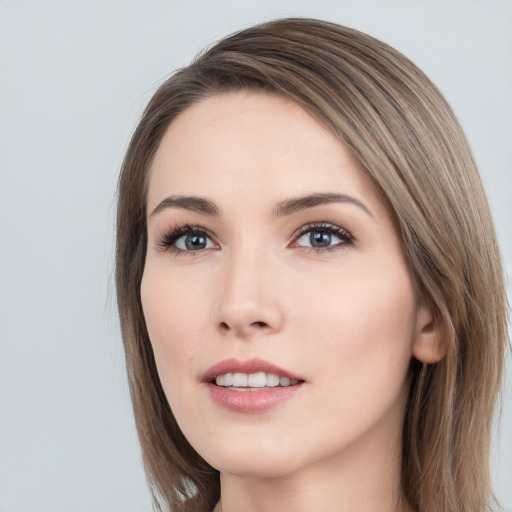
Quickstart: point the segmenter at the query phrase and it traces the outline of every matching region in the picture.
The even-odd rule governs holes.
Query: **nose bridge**
[[[270,332],[280,330],[282,322],[282,312],[279,305],[279,297],[275,282],[278,274],[277,261],[263,244],[245,243],[233,248],[226,256],[219,289],[218,315],[217,322],[218,326],[224,333],[231,332],[243,337],[259,332]]]

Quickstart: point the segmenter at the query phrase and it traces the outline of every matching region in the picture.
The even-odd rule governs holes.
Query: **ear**
[[[430,308],[424,305],[419,305],[416,323],[416,335],[413,347],[413,356],[419,361],[425,363],[435,363],[444,358],[447,349],[441,339],[440,333],[439,324]]]

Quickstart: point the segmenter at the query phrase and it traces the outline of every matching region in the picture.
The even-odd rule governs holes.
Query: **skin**
[[[407,389],[406,378],[411,357],[432,361],[436,358],[436,335],[431,313],[418,301],[390,209],[376,192],[359,162],[324,126],[293,102],[270,94],[241,91],[222,94],[201,100],[175,119],[166,132],[152,164],[148,192],[148,251],[141,288],[143,309],[162,385],[180,428],[194,448],[221,473],[222,512],[283,510],[362,511],[408,510],[400,500],[400,439]],[[265,412],[250,414],[225,410],[212,400],[200,376],[213,364],[230,357],[242,359],[260,357],[302,376],[306,382],[290,399]],[[364,208],[350,201],[322,204],[276,218],[273,213],[278,202],[315,193],[345,194],[361,202]],[[179,252],[173,247],[162,248],[161,241],[177,226],[199,226],[210,235],[204,248]],[[196,196],[213,201],[220,212],[216,216],[175,206],[153,211],[167,196]],[[351,242],[321,231],[330,245],[312,249],[309,235],[296,232],[313,222],[339,226],[352,235]]]

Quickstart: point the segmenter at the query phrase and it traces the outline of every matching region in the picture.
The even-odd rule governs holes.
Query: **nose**
[[[216,320],[217,328],[225,337],[230,335],[243,339],[248,339],[256,336],[276,333],[281,330],[284,317],[282,307],[283,299],[279,284],[279,276],[278,265],[260,251],[249,254],[241,251],[226,259],[219,288],[218,305],[216,309]]]

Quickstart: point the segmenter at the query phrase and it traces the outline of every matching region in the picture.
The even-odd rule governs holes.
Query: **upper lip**
[[[289,378],[291,380],[304,380],[302,377],[272,363],[258,358],[253,358],[246,360],[241,360],[233,358],[223,360],[215,364],[203,373],[201,380],[204,382],[212,382],[217,376],[229,373],[244,373],[248,374],[260,372],[270,373]]]

